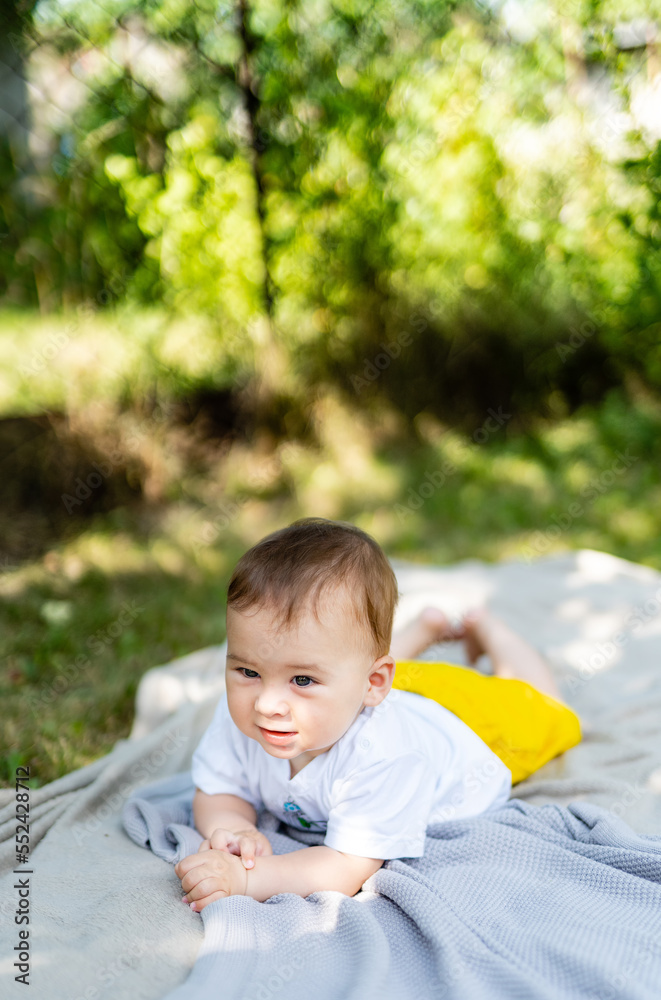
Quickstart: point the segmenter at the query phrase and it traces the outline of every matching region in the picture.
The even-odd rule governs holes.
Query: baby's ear
[[[394,677],[395,667],[395,660],[389,653],[374,661],[368,678],[369,684],[369,688],[364,703],[365,706],[376,706],[385,698],[391,689]]]

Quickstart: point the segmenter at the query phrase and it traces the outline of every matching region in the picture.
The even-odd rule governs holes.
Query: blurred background
[[[373,534],[391,557],[438,564],[472,558],[533,560],[584,546],[661,568],[661,2],[637,0],[363,0],[5,0],[0,18],[0,568],[2,739],[0,781],[26,762],[40,784],[100,757],[130,731],[136,686],[145,669],[224,639],[224,593],[235,560],[261,536],[306,514],[351,520]]]

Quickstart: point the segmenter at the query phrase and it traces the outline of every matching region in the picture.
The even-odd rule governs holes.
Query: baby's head
[[[227,675],[228,703],[233,720],[244,733],[259,742],[271,755],[292,760],[300,755],[300,765],[328,749],[346,732],[365,706],[376,706],[390,691],[395,665],[389,653],[394,612],[398,596],[396,578],[382,550],[370,536],[351,524],[307,517],[266,537],[244,555],[235,568],[228,590],[227,629],[228,642]]]

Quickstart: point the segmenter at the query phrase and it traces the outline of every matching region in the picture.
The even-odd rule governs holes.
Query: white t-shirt
[[[511,771],[466,724],[436,702],[413,693],[392,689],[380,705],[364,708],[347,732],[327,751],[314,758],[291,779],[289,760],[271,756],[254,740],[244,735],[230,718],[226,694],[220,700],[212,721],[193,756],[192,776],[195,786],[207,794],[232,794],[243,798],[259,812],[264,807],[290,827],[325,832],[324,845],[345,853],[378,859],[423,856],[426,826],[436,822],[478,815],[506,803],[511,789]]]

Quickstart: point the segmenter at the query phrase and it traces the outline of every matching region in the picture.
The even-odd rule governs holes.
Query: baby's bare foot
[[[395,659],[404,660],[414,658],[435,643],[458,640],[463,638],[464,634],[463,626],[455,626],[439,608],[427,607],[418,615],[416,619],[393,637],[391,648],[391,653]]]

